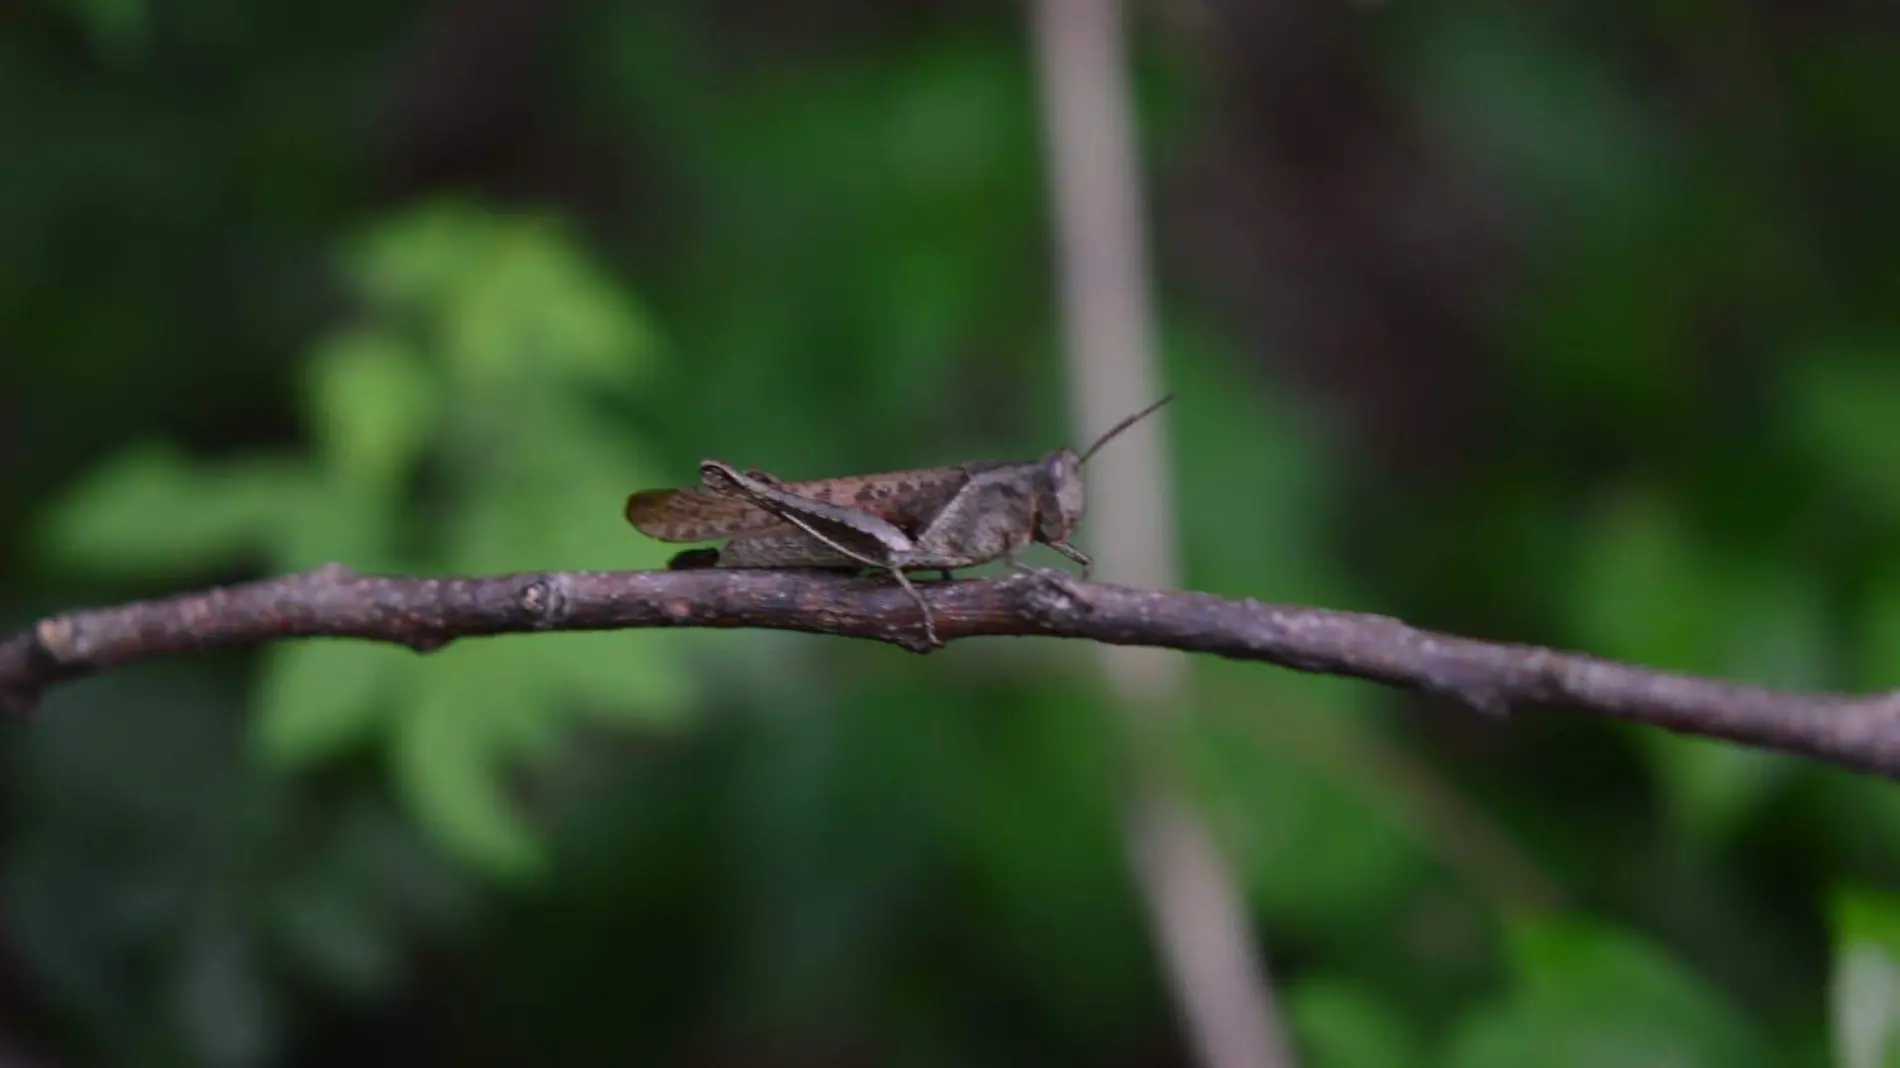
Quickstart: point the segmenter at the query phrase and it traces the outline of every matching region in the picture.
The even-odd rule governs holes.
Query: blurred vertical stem
[[[1139,169],[1132,138],[1123,28],[1117,0],[1035,0],[1040,76],[1061,282],[1072,420],[1083,436],[1150,402],[1160,391],[1151,327]],[[1177,1001],[1200,1063],[1210,1068],[1290,1068],[1294,1061],[1233,875],[1203,822],[1181,795],[1164,762],[1139,761],[1127,826],[1132,861]],[[1091,547],[1099,574],[1114,581],[1165,589],[1179,584],[1172,483],[1164,452],[1165,410],[1136,426],[1090,464]],[[1184,703],[1186,663],[1170,651],[1100,646],[1096,651],[1113,690],[1127,708],[1136,742],[1165,730],[1166,710]],[[1138,744],[1137,755],[1172,749]]]

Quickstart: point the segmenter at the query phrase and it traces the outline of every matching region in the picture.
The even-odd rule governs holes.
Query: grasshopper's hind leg
[[[928,644],[940,648],[945,644],[936,633],[934,626],[934,614],[920,592],[901,568],[865,561],[857,571],[859,575],[887,574],[893,577],[917,605],[922,618],[922,624]]]
[[[891,566],[888,571],[904,589],[916,604],[921,614],[923,628],[928,644],[941,648],[944,644],[934,629],[934,615],[929,605],[901,568]]]

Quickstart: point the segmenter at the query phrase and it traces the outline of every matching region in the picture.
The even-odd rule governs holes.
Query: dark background
[[[420,573],[659,566],[669,552],[620,523],[628,490],[687,481],[702,454],[799,477],[1036,453],[1068,440],[1029,14],[1012,3],[280,3],[33,0],[0,7],[0,621],[323,563]],[[1878,2],[1205,2],[1136,5],[1132,29],[1188,585],[1226,594],[1386,612],[1436,627],[1795,687],[1880,689],[1900,683],[1900,17]],[[1187,1063],[1120,844],[1114,717],[1073,646],[985,639],[933,656],[797,635],[623,633],[468,642],[431,657],[340,642],[168,660],[58,690],[37,721],[0,726],[0,1061],[7,1064],[672,1063],[689,1065]],[[1829,1036],[1884,1028],[1900,971],[1900,796],[1887,783],[1698,741],[1534,713],[1500,724],[1368,685],[1196,660],[1184,750],[1194,789],[1227,847],[1311,1065],[1855,1064]]]

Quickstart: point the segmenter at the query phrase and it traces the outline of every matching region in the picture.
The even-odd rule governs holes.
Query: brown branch
[[[1546,705],[1826,760],[1845,767],[1900,778],[1900,692],[1863,695],[1789,692],[1665,672],[1537,647],[1486,642],[1422,630],[1390,617],[1012,574],[1000,579],[919,583],[943,638],[1037,635],[1179,649],[1363,679],[1451,698],[1480,710],[1499,714],[1514,706]],[[656,627],[767,628],[877,640],[923,651],[915,603],[888,581],[812,571],[557,572],[437,579],[366,575],[332,564],[313,571],[240,585],[52,617],[0,643],[0,711],[29,712],[47,686],[157,656],[303,637],[341,637],[393,642],[426,652],[459,638],[522,632]]]

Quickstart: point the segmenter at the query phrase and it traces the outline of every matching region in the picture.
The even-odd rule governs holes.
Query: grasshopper
[[[700,488],[639,491],[627,499],[624,516],[633,527],[658,540],[674,542],[729,540],[717,549],[688,550],[673,557],[669,568],[869,568],[888,572],[918,604],[928,645],[940,645],[930,608],[905,572],[936,569],[948,579],[954,569],[977,566],[1001,558],[1017,571],[1047,574],[1020,561],[1019,555],[1032,541],[1044,543],[1079,564],[1086,579],[1091,559],[1069,542],[1085,511],[1082,466],[1108,441],[1173,399],[1171,394],[1116,424],[1081,453],[1065,446],[1033,461],[964,463],[930,468],[787,483],[758,470],[742,471],[714,458],[700,462]]]

